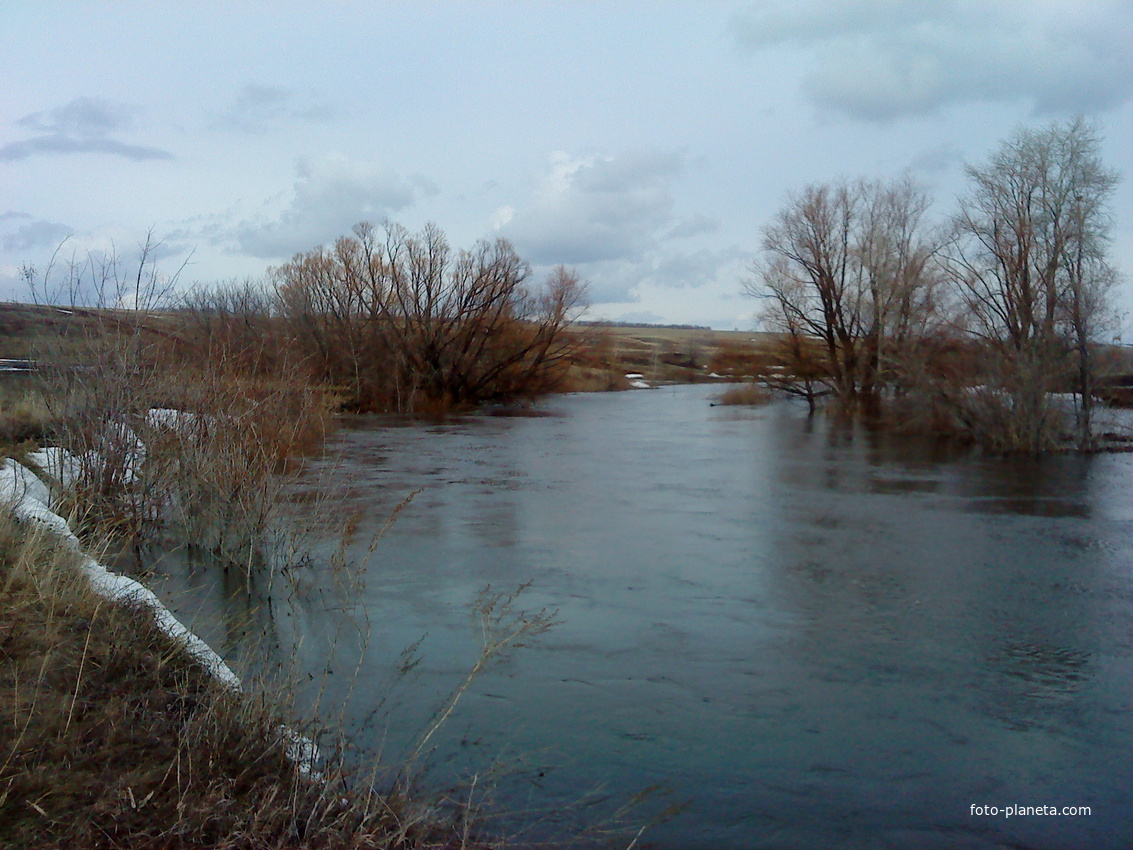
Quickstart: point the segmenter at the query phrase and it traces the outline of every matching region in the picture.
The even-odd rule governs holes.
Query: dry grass
[[[689,383],[713,380],[710,374],[739,378],[756,374],[770,359],[775,337],[770,334],[690,328],[639,327],[614,325],[576,325],[569,330],[579,342],[572,358],[568,386],[573,391],[628,389],[624,374],[641,372],[650,383]]]
[[[7,511],[0,513],[0,771],[0,846],[19,848],[407,848],[484,846],[459,811],[441,815],[434,806],[413,801],[400,789],[381,794],[331,760],[319,779],[306,775],[288,758],[286,738],[279,733],[283,711],[265,694],[238,693],[221,685],[156,627],[149,609],[109,602],[92,593],[77,568],[77,555],[31,524],[21,525]]]
[[[20,375],[0,375],[0,444],[13,445],[32,440],[43,442],[59,424],[53,415],[44,390],[39,381],[30,376]]]

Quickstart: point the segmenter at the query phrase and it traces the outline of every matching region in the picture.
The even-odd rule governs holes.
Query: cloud
[[[0,161],[18,161],[40,154],[104,153],[122,157],[136,161],[174,158],[170,152],[159,148],[127,144],[113,139],[97,138],[86,138],[78,139],[57,135],[36,137],[18,142],[10,143],[0,148]]]
[[[369,163],[358,162],[339,155],[331,155],[313,160],[304,160],[297,164],[292,201],[275,219],[266,221],[245,221],[217,236],[217,241],[234,242],[237,251],[251,256],[268,259],[287,258],[298,252],[308,250],[348,233],[353,226],[362,221],[379,222],[408,207],[422,196],[436,194],[437,187],[422,176],[404,177]]]
[[[732,271],[730,264],[742,255],[745,262],[750,256],[736,248],[701,247],[705,239],[721,231],[719,219],[696,212],[678,219],[674,214],[673,188],[687,167],[684,152],[640,149],[610,154],[573,155],[561,152],[550,155],[545,173],[527,203],[514,202],[497,208],[491,218],[498,233],[514,242],[519,253],[539,269],[562,263],[573,266],[589,284],[590,303],[622,305],[637,302],[644,287],[672,291],[709,285]]]
[[[620,314],[612,320],[629,324],[642,324],[644,325],[662,323],[666,317],[651,311],[646,310],[642,311],[633,311]]]
[[[128,129],[137,110],[122,103],[91,97],[79,97],[60,107],[27,115],[17,121],[17,125],[45,133],[83,137],[100,136],[113,132]]]
[[[956,103],[1028,103],[1036,114],[1094,113],[1116,107],[1133,98],[1133,6],[1118,1],[1083,4],[1067,1],[1039,3],[1028,0],[975,5],[954,0],[914,3],[897,0],[810,0],[787,3],[764,2],[732,20],[732,32],[740,48],[752,52],[780,46],[810,49],[814,61],[802,87],[816,106],[866,121],[887,122],[904,115],[927,114]]]
[[[73,234],[74,229],[64,224],[34,219],[30,214],[19,212],[8,212],[0,215],[0,229],[7,230],[10,223],[19,222],[13,231],[0,234],[0,246],[6,252],[23,253],[46,247],[54,247]]]
[[[680,250],[660,242],[645,255],[637,258],[621,258],[578,264],[576,268],[582,278],[589,282],[588,296],[592,305],[639,303],[643,291],[673,293],[693,289],[738,289],[752,259],[752,253],[734,245],[718,248],[702,248],[690,251]]]
[[[668,237],[685,239],[704,234],[720,231],[721,223],[716,217],[699,214],[679,220],[668,232]]]
[[[136,161],[172,159],[173,154],[160,148],[130,144],[111,138],[109,134],[129,129],[138,110],[125,104],[92,97],[79,97],[60,107],[28,114],[14,123],[18,125],[44,134],[0,146],[0,161],[19,161],[38,155],[62,155],[87,153],[108,154]]]
[[[522,255],[537,264],[577,264],[637,257],[656,240],[658,233],[672,221],[670,183],[683,169],[682,154],[639,149],[612,155],[571,156],[560,151],[550,156],[549,169],[528,205],[499,211],[494,220],[505,221],[499,232],[513,241]]]
[[[751,260],[751,252],[742,250],[737,246],[731,246],[721,249],[701,249],[690,252],[674,252],[660,256],[654,263],[648,274],[644,279],[654,285],[669,288],[700,288],[715,282],[723,273],[732,272],[742,276],[743,270]]]
[[[253,134],[264,134],[282,129],[297,123],[316,123],[326,121],[333,117],[333,110],[329,105],[316,102],[311,98],[302,98],[290,89],[249,83],[242,88],[234,106],[213,122],[213,126]]]
[[[913,173],[932,174],[940,173],[963,165],[963,153],[950,143],[919,152],[909,163],[908,170]]]

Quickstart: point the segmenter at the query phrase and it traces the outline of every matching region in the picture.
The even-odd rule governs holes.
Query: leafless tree
[[[32,265],[24,265],[20,272],[34,303],[101,310],[114,309],[141,311],[160,309],[169,305],[174,295],[178,281],[193,256],[191,251],[172,274],[164,273],[157,263],[163,243],[151,228],[138,246],[137,259],[128,266],[113,244],[109,251],[88,250],[81,258],[77,252],[65,253],[70,236],[57,246],[45,268],[41,271]]]
[[[888,183],[865,180],[813,185],[790,197],[785,206],[763,232],[764,257],[746,291],[767,300],[764,319],[769,329],[784,334],[785,371],[770,381],[797,388],[813,404],[817,382],[825,382],[847,411],[875,410],[883,390],[896,384],[899,372],[895,366],[908,342],[922,332],[932,307],[937,278],[932,256],[936,246],[925,223],[928,195],[908,179]]]
[[[982,381],[986,404],[999,398],[1011,437],[1007,447],[1039,452],[1059,437],[1060,417],[1051,400],[1051,391],[1073,389],[1078,399],[1077,434],[1082,448],[1090,446],[1094,383],[1092,348],[1111,311],[1108,295],[1117,277],[1107,258],[1111,221],[1108,205],[1118,178],[1101,160],[1098,128],[1080,119],[1036,129],[1021,128],[1005,141],[984,165],[967,167],[972,186],[955,217],[953,239],[944,255],[950,278],[965,307],[965,330],[979,340],[987,353]]]

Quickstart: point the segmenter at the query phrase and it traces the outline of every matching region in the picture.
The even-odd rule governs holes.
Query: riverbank
[[[0,471],[0,712],[14,722],[0,725],[0,844],[13,847],[310,848],[483,847],[472,806],[416,790],[417,773],[401,765],[350,763],[344,731],[310,720],[297,728],[292,692],[286,684],[240,681],[217,654],[182,626],[149,590],[132,578],[110,572],[86,554],[70,524],[55,511],[69,511],[88,546],[104,532],[193,534],[197,546],[208,546],[251,584],[265,569],[259,544],[277,526],[287,476],[280,473],[297,443],[274,407],[261,397],[249,409],[215,404],[208,416],[159,409],[102,422],[99,451],[15,450],[25,463],[6,458]]]
[[[138,582],[108,571],[84,553],[64,520],[46,506],[47,490],[31,471],[8,459],[0,477],[0,710],[11,722],[0,725],[0,841],[5,847],[301,848],[478,846],[466,813],[443,809],[432,800],[414,801],[396,786],[382,794],[344,768],[340,752],[331,751],[314,770],[310,740],[290,728],[286,693],[242,686],[224,662],[185,628]]]

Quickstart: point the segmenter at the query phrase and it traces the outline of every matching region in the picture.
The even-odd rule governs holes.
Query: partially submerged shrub
[[[158,539],[208,548],[236,565],[264,564],[296,457],[320,446],[330,422],[333,397],[295,371],[269,376],[241,373],[223,360],[198,366],[174,365],[168,346],[138,345],[136,338],[123,346],[112,341],[90,368],[80,371],[59,369],[49,375],[49,402],[58,414],[57,440],[69,453],[50,472],[62,487],[62,509],[72,517],[80,534],[137,543]]]
[[[729,406],[753,406],[765,404],[770,400],[770,395],[766,388],[756,383],[752,382],[732,387],[726,390],[717,397],[715,404]]]

